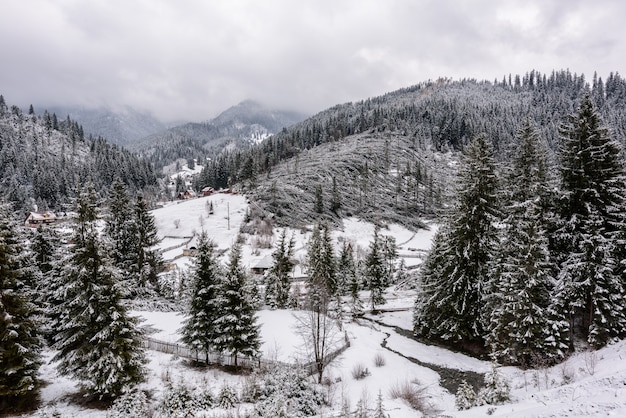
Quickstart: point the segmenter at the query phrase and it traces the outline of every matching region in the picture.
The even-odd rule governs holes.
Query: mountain
[[[138,158],[123,148],[111,144],[101,137],[86,139],[83,128],[70,118],[58,120],[56,115],[45,112],[43,116],[23,113],[17,106],[8,107],[0,94],[0,193],[6,201],[12,202],[16,210],[27,211],[32,210],[35,205],[40,209],[66,210],[79,189],[88,181],[94,182],[95,188],[103,193],[109,188],[115,177],[121,178],[132,191],[148,191],[154,193],[158,192],[157,180],[152,167],[147,161]]]
[[[165,130],[167,126],[147,113],[140,112],[128,107],[118,110],[113,110],[105,108],[90,109],[86,108],[61,107],[48,108],[48,112],[56,114],[60,119],[64,119],[69,115],[71,119],[76,121],[81,124],[87,137],[90,136],[96,137],[100,136],[106,138],[109,142],[123,146],[127,146],[151,134]]]
[[[244,149],[261,141],[280,130],[304,119],[304,115],[295,112],[275,110],[270,109],[254,101],[245,101],[228,109],[210,121],[199,123],[186,123],[149,136],[134,144],[131,149],[145,156],[159,169],[181,158],[187,160],[193,158],[203,161],[207,158],[214,158],[225,150]]]
[[[454,192],[452,176],[460,150],[476,135],[485,133],[495,150],[498,161],[504,165],[509,161],[517,130],[529,119],[537,128],[554,162],[560,144],[559,127],[575,109],[583,95],[590,95],[617,140],[626,146],[626,81],[617,74],[610,74],[605,82],[595,75],[590,83],[582,76],[565,70],[544,74],[535,71],[493,82],[468,79],[456,81],[444,79],[426,82],[362,101],[334,106],[281,131],[254,147],[221,155],[207,164],[197,183],[197,187],[239,187],[249,194],[262,213],[272,215],[280,225],[309,224],[312,220],[325,219],[338,225],[342,217],[353,215],[373,221],[397,222],[419,228],[420,216],[435,216],[450,201],[446,198]],[[333,199],[343,201],[339,210],[330,210]],[[321,214],[314,209],[317,200],[325,204]]]

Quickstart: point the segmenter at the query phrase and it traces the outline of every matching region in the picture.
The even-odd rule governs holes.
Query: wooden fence
[[[194,361],[225,366],[235,366],[235,358],[234,356],[216,352],[192,349],[183,344],[174,343],[163,341],[148,337],[145,337],[142,344],[143,348],[173,355]],[[279,366],[294,367],[301,367],[310,375],[317,373],[316,362],[313,361],[305,364],[295,364],[259,358],[253,358],[241,355],[237,357],[237,366],[243,368],[250,369]],[[323,361],[327,365],[350,347],[350,341],[345,333],[344,344],[336,350],[328,354]]]

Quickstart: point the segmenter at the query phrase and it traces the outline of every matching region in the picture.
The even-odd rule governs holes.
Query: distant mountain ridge
[[[246,100],[226,110],[210,121],[198,123],[186,123],[148,136],[128,147],[148,158],[158,170],[180,159],[197,159],[214,158],[226,150],[245,149],[290,126],[305,119],[305,115],[296,112],[271,109],[255,101]]]
[[[69,115],[71,119],[77,121],[82,125],[86,136],[90,136],[96,137],[100,136],[117,145],[128,146],[141,139],[152,134],[167,129],[167,125],[161,122],[157,119],[149,114],[127,107],[119,110],[115,110],[104,108],[95,108],[95,109],[76,107],[51,107],[47,108],[48,112],[56,114],[58,118],[64,119]],[[35,109],[39,111],[44,109]]]

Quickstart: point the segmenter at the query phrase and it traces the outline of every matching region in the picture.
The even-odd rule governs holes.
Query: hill
[[[529,119],[537,128],[548,147],[551,159],[560,145],[558,127],[576,107],[583,95],[589,94],[596,103],[604,120],[622,144],[626,145],[626,81],[617,74],[610,74],[606,82],[595,76],[590,84],[583,76],[564,70],[547,75],[532,71],[523,76],[505,77],[502,81],[444,80],[430,81],[370,99],[335,106],[281,131],[254,147],[222,154],[208,163],[198,181],[198,186],[229,187],[236,185],[252,195],[259,206],[276,215],[280,223],[287,224],[320,216],[336,220],[342,216],[353,214],[373,219],[386,218],[410,225],[416,216],[437,214],[446,204],[446,196],[453,191],[446,166],[454,166],[455,155],[476,135],[485,133],[495,149],[499,162],[505,164],[509,159],[516,132]],[[333,177],[343,205],[340,211],[325,210],[317,215],[312,211],[317,185],[321,186],[324,202],[332,200]]]
[[[275,110],[270,109],[254,101],[245,101],[228,109],[210,121],[198,123],[186,123],[155,134],[150,135],[133,145],[131,149],[145,156],[159,169],[173,163],[179,159],[188,160],[194,158],[200,161],[210,158],[214,158],[225,150],[245,149],[288,126],[302,120],[305,116],[294,112]]]
[[[45,112],[43,116],[23,113],[17,106],[8,107],[0,95],[0,193],[19,210],[28,211],[34,208],[56,210],[65,208],[85,182],[92,181],[97,190],[105,191],[116,176],[122,178],[132,190],[157,191],[157,179],[150,164],[138,158],[125,149],[109,143],[103,138],[86,138],[82,126],[69,118],[59,121],[55,115]]]

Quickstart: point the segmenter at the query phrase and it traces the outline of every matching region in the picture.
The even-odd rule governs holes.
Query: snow
[[[346,399],[353,410],[360,399],[372,410],[376,405],[376,398],[380,390],[386,414],[393,418],[420,416],[402,400],[391,399],[390,392],[394,386],[408,384],[424,390],[425,400],[432,410],[446,416],[463,417],[483,417],[487,415],[499,417],[610,416],[626,416],[626,340],[616,343],[596,352],[576,354],[562,364],[546,369],[525,371],[511,367],[502,368],[512,387],[512,402],[505,405],[476,407],[466,411],[457,411],[454,405],[454,396],[441,386],[439,373],[409,360],[455,369],[484,373],[492,367],[489,362],[416,341],[398,332],[396,328],[412,330],[412,309],[416,294],[414,290],[401,291],[390,288],[386,293],[387,303],[380,308],[394,310],[366,317],[357,322],[344,323],[339,335],[342,343],[344,332],[349,336],[350,346],[325,370],[325,375],[332,384],[323,388],[333,405],[323,407],[319,416],[332,416]],[[165,250],[164,258],[185,271],[192,263],[192,258],[181,255],[190,237],[198,235],[203,229],[215,241],[219,250],[227,250],[235,241],[247,211],[247,202],[244,196],[231,194],[215,194],[211,196],[169,204],[153,212],[160,237],[165,237],[158,247]],[[159,400],[168,382],[184,382],[191,387],[209,387],[215,394],[225,381],[240,389],[246,376],[230,374],[216,368],[191,367],[183,358],[148,350],[148,379],[139,389],[150,391],[152,400]],[[261,327],[263,357],[288,363],[301,362],[304,355],[302,335],[297,334],[295,312],[288,310],[264,310],[257,313]],[[64,417],[106,417],[106,411],[91,409],[71,399],[78,389],[72,380],[57,375],[54,364],[49,362],[54,353],[46,350],[40,377],[45,383],[41,390],[42,411],[57,411]],[[419,264],[420,257],[429,249],[437,226],[414,233],[395,224],[381,230],[381,234],[395,237],[401,255],[406,261]],[[177,342],[184,315],[176,312],[134,311],[153,332],[150,337],[169,342]],[[368,249],[374,230],[374,226],[354,218],[344,220],[343,229],[332,234],[337,251],[342,240],[349,240],[363,249]],[[272,253],[273,248],[255,248],[250,237],[245,237],[242,262],[250,267]],[[288,230],[288,236],[294,235],[296,243],[296,258],[303,259],[310,231]],[[352,376],[352,371],[361,365],[371,373],[359,381]],[[373,359],[382,355],[385,365],[377,367]],[[213,202],[214,214],[208,215],[207,204]],[[363,292],[362,296],[367,306],[368,292]],[[281,230],[274,230],[273,241],[277,238]],[[32,417],[43,416],[33,412]]]

